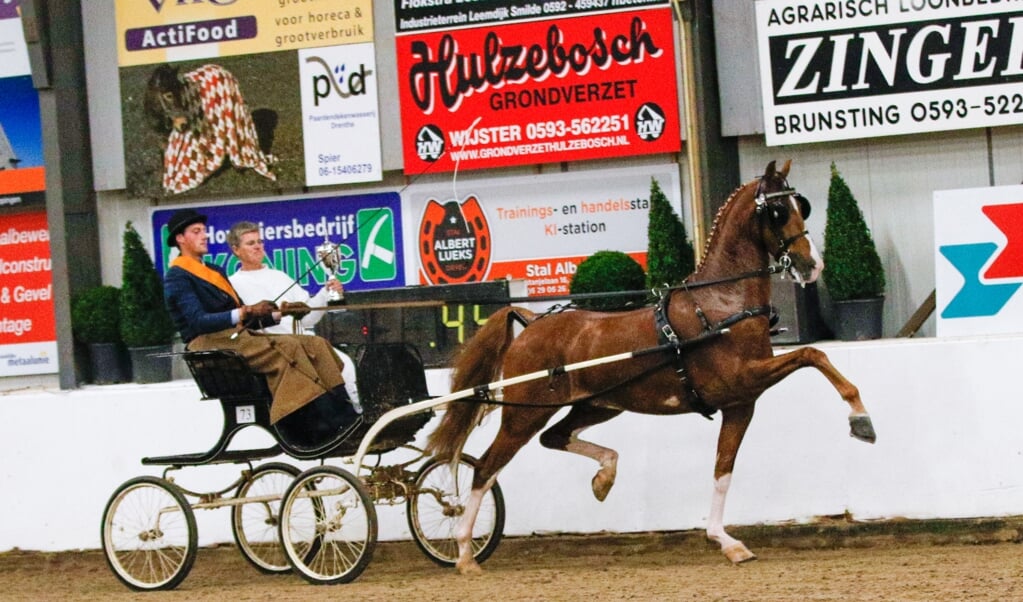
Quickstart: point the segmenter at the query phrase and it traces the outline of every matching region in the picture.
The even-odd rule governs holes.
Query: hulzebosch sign
[[[966,0],[951,2],[932,0],[764,0],[757,2],[756,13],[765,130],[767,145],[789,144],[1015,124],[1023,122],[1023,3],[1010,1]]]

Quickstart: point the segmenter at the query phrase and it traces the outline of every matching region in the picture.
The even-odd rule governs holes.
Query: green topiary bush
[[[126,226],[123,239],[122,285],[120,293],[120,330],[123,341],[129,347],[144,347],[171,344],[176,330],[165,306],[162,282],[148,253],[143,244],[140,236],[129,220]]]
[[[695,258],[693,246],[689,240],[683,223],[660,188],[656,179],[651,179],[650,205],[648,228],[647,273],[647,287],[652,288],[678,284],[695,270]]]
[[[873,298],[883,295],[885,287],[885,276],[882,264],[861,211],[851,191],[832,162],[823,252],[824,268],[822,276],[832,299],[836,301]]]
[[[579,264],[570,284],[570,294],[583,294],[643,290],[646,279],[642,266],[635,260],[621,251],[602,250],[595,253]],[[576,303],[580,308],[607,311],[643,304],[646,296],[644,292],[633,295],[618,295],[577,300]]]
[[[104,285],[91,288],[86,290],[72,299],[71,310],[71,319],[74,338],[80,342],[88,344],[111,343],[121,342],[119,323],[120,291],[117,287]]]

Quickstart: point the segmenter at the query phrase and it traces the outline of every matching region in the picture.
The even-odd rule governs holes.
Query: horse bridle
[[[789,255],[791,245],[801,238],[808,236],[808,230],[786,238],[781,230],[781,226],[788,221],[790,207],[787,202],[779,200],[791,197],[795,199],[799,207],[801,217],[805,220],[809,217],[811,209],[809,201],[793,188],[789,188],[787,182],[782,190],[768,193],[763,190],[764,182],[761,177],[755,196],[756,213],[761,222],[767,219],[767,224],[778,242],[778,246],[773,254],[778,262],[785,271],[790,271],[792,267],[792,261]]]

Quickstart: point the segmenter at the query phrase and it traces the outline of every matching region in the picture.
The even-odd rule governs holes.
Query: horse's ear
[[[787,159],[780,173],[783,179],[787,179],[788,174],[790,170],[791,163],[791,159]]]
[[[773,177],[776,172],[776,162],[772,160],[767,166],[765,170],[764,177],[765,180],[769,180],[773,178]]]

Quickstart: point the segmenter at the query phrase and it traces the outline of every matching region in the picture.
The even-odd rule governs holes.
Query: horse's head
[[[773,161],[768,164],[763,176],[759,180],[755,194],[756,210],[760,233],[766,247],[774,258],[793,275],[798,283],[812,283],[818,278],[823,268],[823,260],[808,234],[805,223],[810,214],[810,202],[787,183],[787,177],[791,162],[787,160],[780,172]]]
[[[189,126],[189,120],[185,84],[179,76],[177,68],[165,64],[155,68],[148,81],[143,104],[145,112],[154,128],[163,132],[169,132],[172,128],[183,133]]]

